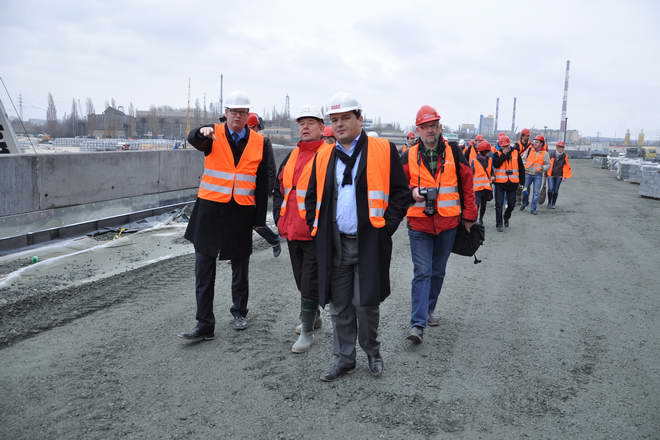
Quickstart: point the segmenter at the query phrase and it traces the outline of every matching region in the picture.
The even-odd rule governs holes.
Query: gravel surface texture
[[[174,334],[194,326],[194,256],[183,255],[84,284],[50,290],[41,284],[22,302],[0,307],[0,439],[107,439],[111,438],[176,439],[216,438],[249,439],[647,439],[660,439],[660,201],[639,198],[637,186],[621,182],[586,161],[574,161],[576,178],[562,185],[556,211],[542,207],[538,216],[516,210],[506,233],[495,232],[493,204],[487,213],[487,242],[478,255],[484,262],[475,266],[470,258],[451,256],[438,308],[440,326],[426,330],[424,344],[412,347],[405,339],[409,321],[412,264],[405,225],[395,234],[392,273],[393,295],[381,306],[381,338],[386,373],[377,380],[368,374],[364,352],[358,351],[358,371],[329,385],[317,379],[330,362],[331,332],[327,315],[311,352],[299,355],[290,353],[300,306],[285,246],[279,259],[259,240],[251,261],[250,328],[238,333],[229,328],[230,265],[218,263],[216,302],[216,340],[195,344],[181,343]]]

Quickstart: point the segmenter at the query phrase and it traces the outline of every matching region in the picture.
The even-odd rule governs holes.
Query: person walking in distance
[[[404,215],[410,199],[410,193],[396,146],[386,139],[368,137],[362,128],[363,120],[360,103],[348,93],[340,92],[332,97],[327,110],[337,141],[336,145],[323,146],[317,153],[312,168],[305,200],[307,222],[315,238],[319,275],[319,299],[322,306],[328,305],[333,323],[333,345],[334,359],[330,368],[321,375],[320,380],[329,382],[353,372],[356,367],[356,338],[367,355],[369,372],[374,376],[381,376],[385,368],[378,339],[379,306],[390,294],[389,270],[392,250],[392,236]]]
[[[184,237],[192,242],[195,248],[196,316],[197,324],[192,331],[179,334],[180,338],[193,341],[214,338],[215,320],[213,311],[216,259],[231,260],[232,278],[232,305],[229,311],[233,317],[232,326],[235,330],[245,330],[248,325],[247,315],[248,311],[249,283],[248,276],[250,255],[252,251],[252,231],[254,226],[261,226],[265,224],[269,187],[268,165],[272,151],[269,140],[246,127],[250,103],[246,95],[238,91],[230,94],[225,105],[226,123],[214,124],[201,127],[190,132],[187,140],[205,155],[203,172],[196,201]]]
[[[420,141],[408,150],[401,158],[414,203],[407,209],[408,232],[414,269],[414,275],[411,285],[411,326],[407,339],[414,344],[423,342],[423,335],[425,327],[439,325],[438,317],[434,314],[438,298],[443,285],[447,262],[453,247],[458,227],[464,227],[469,231],[477,218],[477,214],[473,186],[473,173],[459,146],[451,146],[442,136],[441,117],[433,107],[424,104],[418,111],[416,117],[416,132]]]
[[[487,202],[493,199],[492,183],[493,177],[491,145],[486,141],[482,141],[477,147],[478,154],[475,158],[469,161],[471,167],[473,172],[473,185],[477,206],[479,209],[479,223],[483,225],[483,221],[487,206]]]
[[[304,205],[306,182],[311,172],[312,159],[320,147],[327,144],[321,139],[324,128],[323,117],[318,107],[306,106],[296,116],[300,141],[282,163],[279,170],[273,196],[273,217],[281,234],[287,241],[295,282],[301,296],[300,316],[301,324],[296,329],[300,336],[290,349],[295,353],[304,353],[310,349],[314,341],[314,329],[320,328],[322,324],[319,312],[318,285],[318,272],[317,261],[310,231],[305,221],[306,214]]]
[[[520,209],[522,212],[529,204],[529,193],[531,188],[533,190],[530,214],[537,215],[537,206],[544,175],[546,174],[550,166],[548,153],[545,149],[545,138],[540,135],[535,137],[532,148],[527,149],[522,155],[522,159],[525,167],[525,179],[524,188],[522,194],[522,203]]]
[[[263,226],[255,226],[254,230],[271,245],[274,257],[279,257],[281,250],[280,236],[272,230],[267,224]],[[248,128],[258,133],[263,129],[263,122],[262,118],[258,116],[258,114],[250,112],[248,116],[247,123]],[[269,196],[272,195],[275,182],[276,167],[273,154],[270,155],[271,160],[268,164],[269,184]]]
[[[496,227],[498,232],[503,232],[503,226],[508,228],[511,216],[516,204],[516,193],[518,186],[525,183],[525,175],[523,163],[517,149],[511,148],[511,143],[509,138],[505,135],[498,143],[501,149],[494,153],[492,163],[495,180]],[[503,213],[505,200],[507,205],[506,209]]]
[[[548,178],[548,209],[555,209],[559,188],[563,181],[572,177],[572,169],[568,156],[565,152],[565,143],[561,141],[556,144],[556,150],[550,154],[550,162],[547,174]]]

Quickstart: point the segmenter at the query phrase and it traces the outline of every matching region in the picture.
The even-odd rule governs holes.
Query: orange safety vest
[[[385,224],[384,214],[388,206],[390,181],[390,145],[388,140],[383,138],[367,137],[367,162],[366,167],[369,214],[371,225],[375,228],[383,228]],[[315,157],[316,167],[316,185],[317,183],[315,218],[311,235],[316,237],[321,207],[323,200],[323,195],[327,170],[335,144],[320,147]]]
[[[288,198],[293,188],[293,179],[300,148],[296,147],[291,153],[282,173],[282,182],[284,189],[284,196],[282,205],[280,209],[280,216],[283,217],[285,216]],[[310,160],[303,168],[295,189],[296,199],[299,214],[304,220],[305,216],[305,198],[308,181],[311,170],[312,160]]]
[[[453,150],[449,144],[445,141],[445,153],[444,170],[437,174],[434,178],[421,159],[421,153],[419,150],[419,143],[411,148],[408,157],[408,164],[410,177],[409,184],[412,187],[433,187],[438,188],[438,193],[436,210],[438,214],[444,217],[453,217],[461,214],[460,198],[458,185],[457,168],[456,160]],[[410,206],[407,212],[407,217],[428,217],[424,214],[425,202],[416,202]]]
[[[488,190],[492,190],[491,183],[491,177],[487,172],[492,169],[492,157],[488,159],[487,170],[483,166],[479,160],[475,159],[470,162],[472,167],[474,171],[473,180],[473,191]]]
[[[494,168],[495,178],[495,183],[506,183],[508,182],[519,183],[520,179],[519,180],[518,153],[517,149],[511,149],[511,160],[507,160],[502,163],[500,168]],[[498,150],[497,154],[501,155],[505,154]],[[507,174],[507,170],[511,171]]]
[[[545,152],[544,150],[537,152],[535,148],[529,150],[525,163],[525,169],[537,173],[541,171],[544,164],[544,160]]]
[[[562,170],[562,177],[565,178],[571,178],[572,176],[572,167],[570,166],[569,159],[568,155],[565,156],[565,161]],[[550,162],[550,166],[548,170],[547,175],[549,177],[551,177],[553,166],[555,161],[555,157],[551,157]]]
[[[521,141],[519,141],[516,143],[518,146],[519,154],[525,153],[523,152],[525,151],[532,146],[531,142],[530,141],[527,145],[527,147],[524,147]]]
[[[469,147],[468,145],[466,152],[468,152],[467,156],[468,162],[472,162],[470,161],[475,160],[478,153],[477,152],[476,147]],[[465,156],[465,151],[464,154]]]
[[[256,189],[257,171],[263,155],[264,137],[250,129],[247,144],[241,156],[239,163],[235,165],[233,153],[225,133],[225,124],[214,124],[215,141],[213,141],[211,153],[204,158],[204,172],[201,179],[197,197],[207,200],[222,203],[227,203],[233,198],[240,205],[256,205],[255,193]]]

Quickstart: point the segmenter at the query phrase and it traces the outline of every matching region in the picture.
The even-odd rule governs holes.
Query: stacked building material
[[[641,171],[640,196],[660,199],[660,165],[657,164],[653,165],[645,165],[640,168]]]
[[[608,167],[608,157],[598,156],[597,157],[593,157],[592,162],[593,167],[599,168],[602,169],[607,169]]]

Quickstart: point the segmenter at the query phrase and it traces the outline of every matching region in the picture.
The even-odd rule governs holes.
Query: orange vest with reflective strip
[[[541,150],[537,152],[535,148],[529,150],[525,163],[526,170],[530,170],[536,173],[540,172],[544,164],[545,151]]]
[[[479,160],[475,159],[471,160],[471,165],[474,171],[473,180],[473,191],[488,190],[492,190],[491,185],[491,177],[488,172],[483,166]],[[488,158],[488,164],[487,166],[488,170],[492,170],[492,158]]]
[[[476,147],[472,146],[474,147],[468,147],[468,149],[466,150],[468,153],[467,157],[465,157],[469,160],[467,161],[470,162],[476,159],[477,154],[477,150]]]
[[[375,228],[383,228],[385,224],[384,214],[388,206],[390,181],[390,145],[388,139],[368,137],[366,167],[368,198],[370,224]],[[323,195],[327,170],[335,144],[321,147],[316,155],[316,182],[317,186],[315,218],[311,235],[316,237],[320,212],[323,201]]]
[[[235,165],[233,153],[225,132],[224,124],[215,124],[214,129],[215,140],[213,141],[211,153],[204,158],[204,172],[201,179],[198,193],[198,197],[206,200],[223,203],[227,203],[233,198],[239,205],[256,205],[255,193],[256,189],[257,171],[263,155],[264,140],[263,136],[251,130],[249,132],[247,144],[237,165]]]
[[[507,160],[502,163],[499,168],[494,168],[495,179],[495,183],[506,183],[508,182],[519,183],[519,167],[518,160],[519,154],[516,149],[511,149],[511,160]],[[501,155],[505,154],[500,151],[495,154]],[[508,169],[510,173],[506,174]]]
[[[461,214],[460,198],[459,193],[457,171],[457,165],[453,150],[449,144],[445,142],[445,152],[444,170],[433,177],[421,158],[421,153],[419,150],[419,144],[412,147],[408,153],[408,164],[410,177],[409,184],[412,187],[433,187],[438,188],[438,193],[436,210],[438,214],[444,217],[453,217]],[[415,202],[407,211],[407,217],[428,217],[424,214],[425,202]]]
[[[565,161],[562,170],[562,177],[565,178],[571,178],[572,176],[572,167],[570,166],[569,159],[568,155],[565,156]],[[551,157],[550,162],[550,166],[547,172],[547,177],[551,177],[553,166],[555,161],[555,157]]]
[[[282,182],[284,189],[284,197],[279,216],[284,217],[286,211],[288,199],[290,194],[293,189],[293,181],[294,173],[300,150],[297,146],[291,153],[282,173]],[[305,198],[309,177],[311,172],[312,160],[305,164],[297,183],[295,191],[296,201],[299,215],[304,219],[305,217]]]

